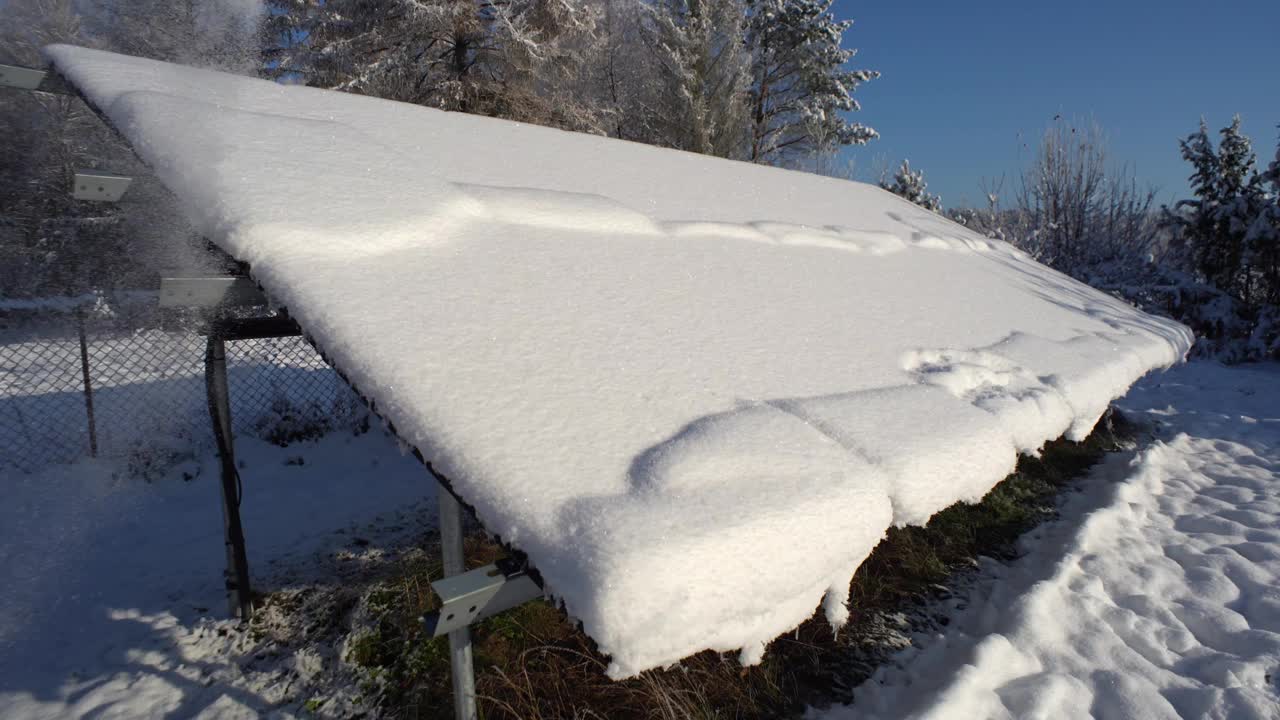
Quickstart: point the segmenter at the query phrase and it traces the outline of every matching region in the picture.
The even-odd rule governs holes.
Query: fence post
[[[89,440],[90,457],[96,457],[98,452],[95,417],[91,382],[84,313],[82,307],[77,307],[75,311],[77,325],[84,393]]]

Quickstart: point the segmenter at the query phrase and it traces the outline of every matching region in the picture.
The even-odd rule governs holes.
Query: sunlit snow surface
[[[809,714],[813,720],[872,720],[978,718],[1130,718],[1136,720],[1215,718],[1273,720],[1280,716],[1280,366],[1271,364],[1245,369],[1196,362],[1158,379],[1144,381],[1120,403],[1126,414],[1155,430],[1155,439],[1130,456],[1112,456],[1061,507],[1061,517],[1021,541],[1021,557],[1009,566],[987,561],[977,588],[935,608],[951,618],[943,631],[913,636],[911,646],[855,690],[853,706]]]
[[[243,262],[383,415],[451,481],[488,529],[528,552],[552,591],[613,660],[610,673],[621,678],[704,649],[742,650],[745,662],[759,660],[765,643],[805,620],[824,599],[828,619],[842,624],[849,578],[891,524],[920,523],[956,500],[976,500],[1013,468],[1016,454],[1063,434],[1084,436],[1110,401],[1148,370],[1178,362],[1192,339],[1182,326],[1153,318],[1037,264],[1023,254],[867,185],[338,93],[294,87],[58,45],[48,56],[123,132],[184,204],[197,228]]]

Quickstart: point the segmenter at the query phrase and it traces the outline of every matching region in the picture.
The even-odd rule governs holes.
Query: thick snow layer
[[[919,523],[952,502],[978,499],[1014,466],[1015,456],[1061,434],[1084,435],[1109,402],[1148,370],[1178,362],[1192,339],[1182,326],[1154,319],[1037,264],[1024,255],[871,186],[345,94],[282,85],[64,46],[47,49],[57,68],[115,123],[185,205],[197,228],[242,261],[407,440],[447,476],[488,528],[529,553],[551,590],[612,658],[611,675],[624,677],[710,647],[759,659],[765,643],[804,620],[824,600],[830,621],[842,623],[847,580],[891,524]]]
[[[1026,554],[1010,567],[992,564],[992,579],[953,616],[942,635],[926,638],[855,691],[856,704],[823,714],[828,720],[888,718],[1280,718],[1280,366],[1247,371],[1194,362],[1156,381],[1145,381],[1122,401],[1126,411],[1157,424],[1159,439],[1131,459],[1117,458],[1100,469],[1063,511],[1062,518],[1026,541]]]

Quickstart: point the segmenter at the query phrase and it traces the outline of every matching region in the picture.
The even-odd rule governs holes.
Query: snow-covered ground
[[[1119,405],[1155,428],[1155,439],[1130,456],[1113,458],[1099,469],[1065,505],[1062,517],[1023,540],[1024,556],[1008,566],[989,561],[974,594],[949,601],[952,620],[941,635],[924,636],[857,690],[855,705],[826,713],[827,720],[862,718],[1280,718],[1280,365],[1230,369],[1199,361],[1139,384]]]
[[[1120,404],[1133,415],[1154,424],[1156,438],[1102,464],[1065,503],[1062,515],[1023,540],[1024,556],[1007,566],[989,560],[972,593],[953,599],[946,634],[924,637],[858,690],[856,706],[831,711],[831,718],[957,717],[1276,717],[1280,699],[1280,367],[1232,368],[1197,362],[1141,383]],[[8,498],[0,509],[0,715],[9,718],[228,717],[300,714],[337,659],[305,652],[271,656],[223,617],[221,530],[215,467],[210,460],[190,483],[173,478],[150,484],[117,477],[111,464],[95,462],[0,478]],[[433,519],[433,484],[423,469],[377,432],[281,448],[241,439],[246,495],[243,508],[252,570],[262,587],[279,589],[313,581],[339,558],[410,544]]]
[[[300,653],[284,658],[254,657],[261,648],[228,619],[221,577],[225,563],[216,462],[207,458],[199,475],[189,482],[173,476],[154,483],[118,476],[118,467],[102,460],[51,468],[40,474],[0,474],[6,500],[0,504],[0,716],[9,720],[36,718],[256,717],[265,709],[300,705],[307,700],[305,679],[325,670],[323,659]],[[357,436],[337,432],[320,441],[281,448],[243,438],[237,445],[244,490],[242,509],[251,571],[260,588],[276,590],[313,581],[335,563],[359,561],[359,555],[412,544],[434,521],[434,481],[417,460],[401,455],[394,442],[376,431]]]

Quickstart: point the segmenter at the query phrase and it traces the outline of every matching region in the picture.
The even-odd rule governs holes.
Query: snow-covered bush
[[[1179,143],[1183,158],[1192,165],[1191,185],[1194,197],[1177,202],[1172,208],[1163,208],[1162,223],[1170,234],[1169,249],[1162,260],[1166,268],[1183,270],[1189,277],[1183,286],[1196,287],[1197,303],[1182,303],[1188,324],[1201,323],[1202,345],[1210,346],[1212,353],[1228,361],[1280,357],[1280,205],[1280,146],[1275,160],[1263,173],[1258,173],[1250,139],[1241,133],[1239,116],[1220,131],[1221,140],[1215,149],[1205,123]]]
[[[1269,207],[1275,205],[1275,198],[1267,191],[1263,176],[1257,172],[1250,140],[1240,132],[1240,119],[1237,115],[1230,125],[1220,131],[1222,139],[1216,149],[1209,138],[1206,123],[1202,120],[1199,129],[1180,142],[1182,157],[1195,168],[1190,178],[1194,198],[1178,201],[1172,208],[1163,208],[1163,222],[1170,229],[1184,265],[1206,282],[1249,303],[1272,300],[1268,265],[1273,265],[1274,228]]]
[[[880,183],[881,187],[927,209],[937,212],[941,211],[941,196],[929,194],[922,169],[913,171],[910,167],[909,160],[904,160],[895,174],[891,183],[882,179]]]
[[[179,424],[151,434],[138,434],[129,441],[124,460],[128,477],[139,478],[151,482],[170,476],[179,476],[188,481],[200,476],[202,466],[199,457],[209,447],[199,430],[188,425]]]
[[[1034,154],[1015,181],[1011,191],[1012,203],[1005,207],[1004,179],[982,185],[987,207],[979,209],[962,208],[949,211],[950,218],[988,236],[1009,241],[1051,267],[1081,279],[1103,268],[1109,276],[1145,276],[1149,264],[1164,252],[1161,232],[1152,209],[1155,190],[1140,188],[1130,168],[1109,162],[1105,135],[1097,125],[1067,121],[1059,116],[1045,131]]]
[[[295,442],[316,439],[335,430],[350,430],[359,435],[369,429],[368,411],[354,393],[341,393],[329,403],[300,401],[289,395],[283,388],[277,387],[268,408],[255,417],[252,425],[254,432],[259,438],[276,445],[285,446]]]
[[[1152,262],[1146,264],[1137,275],[1131,269],[1122,274],[1111,274],[1107,266],[1096,266],[1077,278],[1123,299],[1148,312],[1176,319],[1192,329],[1198,339],[1192,350],[1192,357],[1210,358],[1230,363],[1280,357],[1280,308],[1274,305],[1249,305],[1223,291],[1196,279],[1193,275]]]
[[[1249,141],[1239,133],[1238,120],[1222,130],[1223,143],[1215,150],[1204,125],[1181,143],[1183,156],[1195,168],[1191,180],[1196,197],[1155,212],[1152,191],[1139,188],[1129,168],[1109,166],[1104,135],[1095,125],[1071,124],[1058,117],[1045,133],[1033,157],[1018,179],[1011,208],[1001,207],[1002,182],[982,187],[988,207],[953,209],[948,214],[954,220],[988,236],[1010,241],[1046,264],[1151,312],[1175,318],[1192,328],[1199,338],[1192,354],[1232,362],[1280,357],[1280,292],[1277,242],[1280,234],[1280,157],[1262,174],[1255,173]]]

